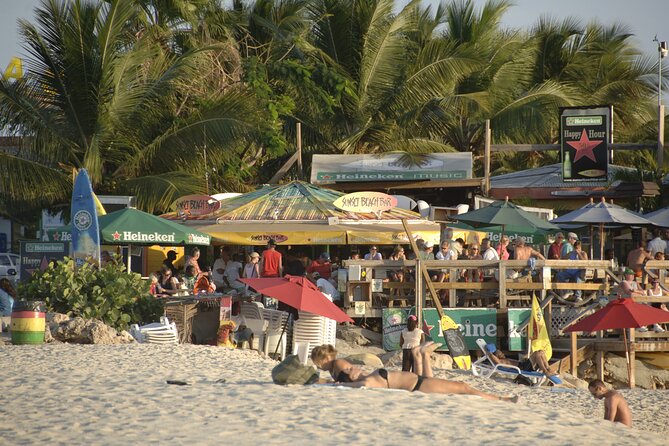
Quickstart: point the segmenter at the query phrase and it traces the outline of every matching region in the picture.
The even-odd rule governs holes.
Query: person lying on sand
[[[491,353],[490,358],[496,364],[509,365],[517,367],[524,371],[531,371],[529,372],[539,371],[543,373],[555,384],[559,384],[562,382],[557,375],[551,372],[546,356],[543,350],[538,350],[533,352],[528,359],[518,361],[507,358],[502,351],[496,348],[494,344],[487,344],[486,349]]]
[[[614,422],[618,422],[630,427],[632,426],[632,413],[626,401],[622,395],[616,391],[608,389],[603,381],[597,379],[590,382],[588,388],[593,397],[600,399],[604,399],[605,412],[604,419]]]
[[[517,402],[519,397],[503,397],[482,392],[473,388],[466,383],[450,381],[438,378],[421,376],[411,372],[397,371],[389,371],[384,368],[375,371],[368,375],[356,374],[358,375],[348,375],[349,381],[343,381],[342,371],[345,375],[347,371],[336,367],[346,366],[341,361],[348,362],[336,359],[337,351],[332,345],[321,345],[313,349],[311,356],[312,362],[321,370],[329,371],[330,373],[340,385],[357,388],[361,387],[398,389],[412,392],[417,391],[425,393],[454,394],[462,394],[475,395],[490,400]],[[438,345],[430,344],[426,351],[430,348],[436,349]]]

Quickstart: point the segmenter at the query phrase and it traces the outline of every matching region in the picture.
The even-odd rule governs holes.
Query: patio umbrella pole
[[[600,223],[600,260],[604,260],[604,246],[605,242],[604,237],[605,239],[605,234],[604,223]]]
[[[631,369],[630,358],[627,339],[626,333],[627,329],[623,328],[623,336],[625,348],[626,359],[628,374],[628,382],[630,385],[630,389],[631,387]]]
[[[131,245],[128,245],[127,252],[127,272],[130,273],[131,271]]]
[[[590,249],[590,255],[589,259],[592,260],[594,257],[593,234],[593,225],[591,224],[589,225]]]
[[[292,313],[289,313],[288,317],[285,324],[284,325],[280,336],[275,349],[274,355],[276,356],[278,353],[279,347],[282,341],[284,335],[288,326],[291,322],[292,318]]]

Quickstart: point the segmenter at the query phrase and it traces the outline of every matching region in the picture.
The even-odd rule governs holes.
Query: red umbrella
[[[239,279],[242,282],[246,283],[260,293],[274,298],[301,311],[308,312],[332,319],[338,322],[354,322],[351,318],[332,302],[326,298],[320,290],[310,281],[303,277],[286,275],[284,278],[261,278]]]
[[[628,377],[631,383],[631,371],[629,359],[629,353],[626,332],[625,328],[636,328],[657,323],[669,322],[669,312],[647,305],[634,302],[632,298],[623,298],[611,301],[605,307],[564,330],[566,332],[591,332],[609,329],[623,329],[623,335],[628,366]]]

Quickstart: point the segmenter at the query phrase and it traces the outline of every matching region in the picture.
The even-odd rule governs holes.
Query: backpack
[[[319,374],[313,366],[309,366],[303,365],[297,355],[289,355],[272,369],[272,379],[275,384],[283,385],[294,384],[300,384],[304,385],[316,383],[319,378]]]

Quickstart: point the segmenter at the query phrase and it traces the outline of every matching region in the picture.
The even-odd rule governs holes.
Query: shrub
[[[53,264],[43,271],[36,271],[27,282],[20,284],[18,291],[19,298],[30,300],[42,300],[46,302],[48,310],[67,314],[72,317],[78,316],[87,319],[96,318],[117,329],[127,329],[130,323],[146,323],[158,321],[163,312],[163,304],[149,293],[150,284],[135,273],[127,273],[124,264],[111,262],[100,269],[87,263],[75,271],[73,259],[66,258]]]

